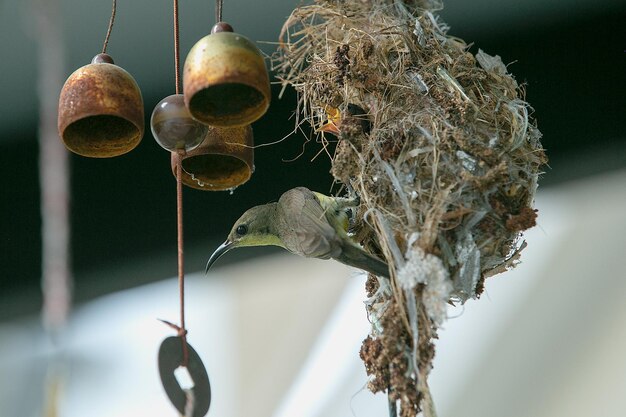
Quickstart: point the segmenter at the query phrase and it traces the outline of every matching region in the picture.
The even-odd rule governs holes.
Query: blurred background
[[[431,383],[440,416],[622,416],[626,405],[626,360],[626,309],[621,301],[626,279],[626,4],[617,0],[499,1],[449,0],[441,14],[454,35],[492,55],[499,55],[525,89],[550,159],[537,196],[538,226],[527,233],[528,246],[517,269],[487,280],[485,296],[450,311],[451,318],[441,333]],[[42,259],[41,183],[40,176],[39,117],[46,112],[41,101],[42,80],[59,72],[61,82],[100,51],[111,9],[111,1],[31,0],[16,2],[0,1],[0,85],[5,99],[0,101],[0,164],[4,178],[0,208],[0,416],[37,416],[56,400],[62,415],[175,415],[160,386],[155,360],[159,342],[172,332],[155,319],[177,320],[175,181],[170,170],[169,155],[152,140],[149,129],[139,147],[123,157],[99,160],[70,155],[70,239],[74,309],[61,343],[51,343],[40,323]],[[206,278],[201,272],[209,254],[222,241],[234,221],[248,207],[274,200],[284,191],[300,184],[324,193],[331,190],[330,162],[319,144],[298,133],[277,144],[256,149],[253,179],[233,192],[210,193],[185,188],[185,232],[189,339],[205,362],[213,387],[212,416],[380,416],[387,412],[384,395],[371,396],[357,350],[369,327],[363,305],[363,277],[337,263],[303,259],[270,249],[252,249],[229,252]],[[147,117],[160,99],[174,93],[174,79],[171,1],[120,1],[108,51],[118,64],[131,73],[141,87]],[[225,0],[223,18],[271,55],[283,21],[299,1]],[[280,101],[276,87],[269,112],[253,126],[256,144],[271,143],[288,135],[294,128],[295,95],[289,90]],[[210,31],[214,17],[213,1],[180,1],[181,55]],[[51,401],[50,385],[60,387]],[[54,363],[62,364],[61,370],[49,371]]]

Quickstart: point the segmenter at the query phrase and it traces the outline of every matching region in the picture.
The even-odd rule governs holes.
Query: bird
[[[353,241],[348,234],[349,218],[348,210],[359,205],[359,198],[331,197],[300,186],[284,192],[277,202],[256,206],[249,209],[235,222],[225,242],[218,247],[209,258],[205,270],[206,274],[216,260],[233,248],[270,245],[282,247],[292,253],[309,258],[333,259],[350,266],[355,267],[382,277],[389,277],[389,268],[385,262],[370,254]]]
[[[371,122],[368,114],[362,107],[349,102],[343,112],[338,108],[330,106],[325,106],[324,108],[326,115],[326,122],[317,130],[320,132],[324,132],[339,136],[348,125],[348,130],[355,129],[360,133],[369,134],[371,130]]]

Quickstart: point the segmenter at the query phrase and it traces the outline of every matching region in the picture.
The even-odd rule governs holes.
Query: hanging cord
[[[179,338],[181,336],[183,356],[182,366],[187,367],[189,356],[187,342],[187,331],[185,327],[184,287],[184,261],[183,238],[183,210],[182,187],[182,160],[185,154],[185,150],[179,150],[177,154],[176,176],[177,180],[177,229],[178,273],[179,298],[180,310],[180,327],[176,326],[171,326],[177,329]],[[179,23],[178,0],[173,0],[174,36],[175,76],[175,88],[176,94],[180,94],[180,74],[179,69],[180,65],[179,36]]]
[[[183,202],[182,166],[182,161],[185,154],[185,150],[178,150],[177,154],[176,163],[177,195],[177,250],[178,272],[179,303],[180,309],[180,326],[165,320],[159,319],[162,322],[177,331],[177,335],[181,338],[182,346],[183,359],[180,365],[187,368],[189,357],[189,352],[187,342],[187,331],[185,325],[185,309],[184,286],[184,256],[183,233]]]
[[[177,150],[176,167],[177,191],[177,251],[178,273],[179,300],[180,310],[180,326],[165,320],[159,319],[162,322],[177,331],[177,335],[181,338],[183,358],[180,366],[187,367],[189,358],[189,353],[187,341],[187,331],[185,327],[184,282],[183,218],[182,179],[182,160],[185,154],[185,149]],[[174,10],[174,36],[176,87],[176,94],[180,94],[179,69],[179,37],[178,14],[178,0],[173,0]]]
[[[217,23],[221,22],[223,17],[222,10],[223,4],[223,0],[216,0],[216,23]]]
[[[103,55],[106,51],[113,26],[116,14],[116,0],[113,0],[112,5],[112,11],[108,27],[103,46],[102,51]]]
[[[179,67],[180,67],[179,34],[179,27],[178,4],[178,0],[173,0],[173,4],[174,30],[174,43],[175,65],[175,90],[176,94],[180,94],[180,72]]]
[[[178,331],[182,341],[183,359],[182,366],[186,367],[188,363],[188,357],[189,357],[186,337],[187,333],[185,326],[184,288],[184,267],[183,234],[183,206],[182,191],[183,187],[182,180],[182,161],[185,154],[185,150],[180,150],[177,155],[177,213],[178,267],[179,299],[180,303],[180,328]]]

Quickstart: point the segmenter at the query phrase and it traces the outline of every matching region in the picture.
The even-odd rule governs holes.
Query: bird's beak
[[[318,129],[318,131],[328,133],[330,133],[338,136],[340,134],[340,130],[339,129],[334,122],[328,122]]]
[[[233,242],[227,240],[219,246],[212,254],[209,259],[206,265],[205,271],[205,275],[207,273],[209,269],[215,261],[228,251],[233,248]]]
[[[338,125],[341,119],[341,114],[340,109],[329,106],[325,106],[325,110],[327,118],[327,122],[321,127],[317,130],[319,131],[333,134],[339,136],[340,132]]]

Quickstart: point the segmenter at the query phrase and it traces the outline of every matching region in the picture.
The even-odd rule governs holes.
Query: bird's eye
[[[241,236],[245,235],[248,231],[248,229],[247,225],[243,224],[241,225],[239,225],[236,230],[236,233]]]

